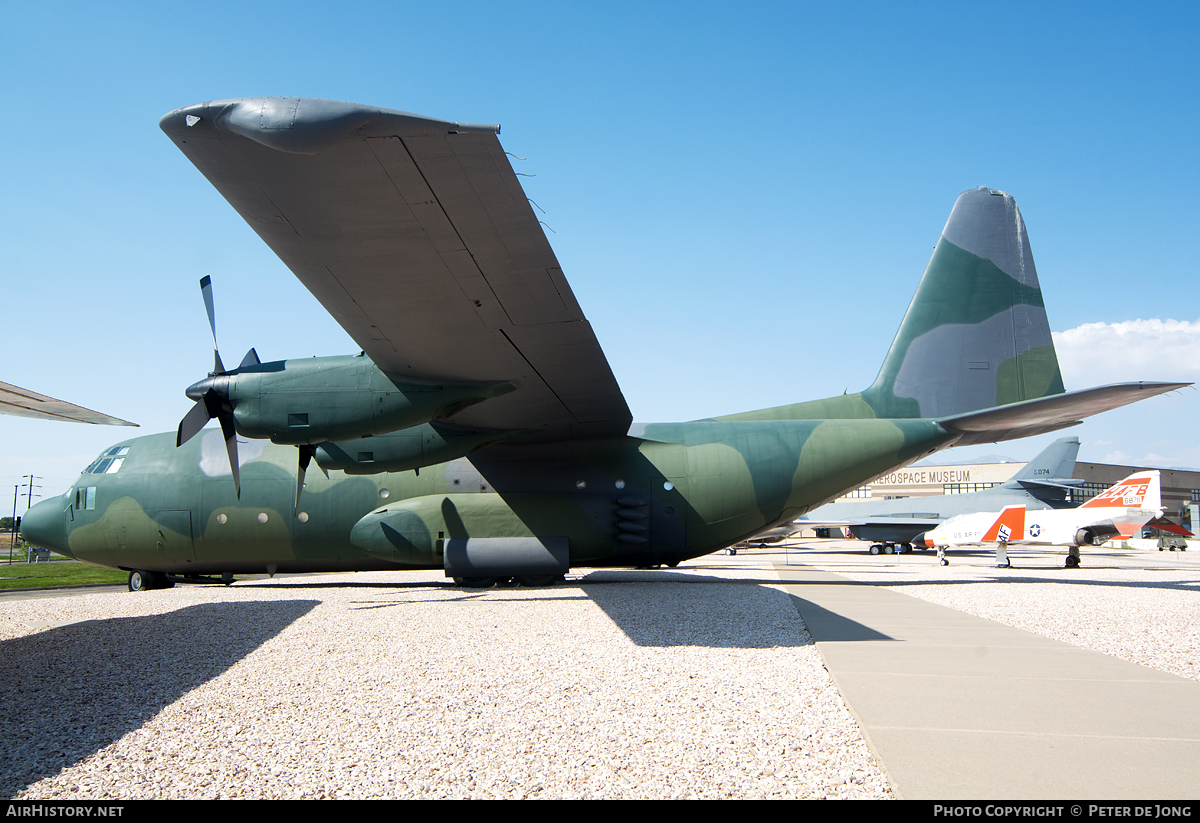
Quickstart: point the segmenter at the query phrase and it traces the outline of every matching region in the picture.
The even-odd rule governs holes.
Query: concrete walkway
[[[882,588],[804,566],[775,565],[779,575],[825,659],[827,667],[900,797],[911,799],[1194,799],[1200,796],[1200,683],[1033,634]]]

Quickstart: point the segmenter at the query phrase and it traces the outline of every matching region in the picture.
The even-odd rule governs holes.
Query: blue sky
[[[1,133],[0,228],[7,327],[1,380],[139,422],[144,433],[173,429],[190,405],[182,390],[210,368],[209,335],[196,281],[207,273],[215,282],[220,343],[227,363],[254,345],[265,360],[352,352],[355,345],[156,127],[163,112],[209,99],[265,94],[341,98],[461,121],[502,123],[501,139],[544,214],[556,252],[639,421],[691,419],[859,390],[872,381],[958,192],[982,184],[1014,193],[1024,214],[1069,389],[1125,380],[1200,379],[1200,278],[1196,269],[1200,12],[1194,4],[990,4],[476,3],[273,3],[6,5],[0,13],[0,69],[7,81]],[[1092,419],[1078,428],[1084,460],[1200,466],[1199,392],[1190,389]],[[43,494],[60,493],[99,451],[133,431],[8,419],[0,473],[0,493],[30,472],[43,476]],[[1028,459],[1052,436],[975,449]]]

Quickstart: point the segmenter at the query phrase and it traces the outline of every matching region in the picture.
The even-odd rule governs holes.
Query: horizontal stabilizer
[[[1194,537],[1195,535],[1185,527],[1173,521],[1166,517],[1160,517],[1147,522],[1145,525],[1153,528],[1186,537]]]
[[[1086,481],[1082,479],[1065,479],[1057,481],[1028,479],[1020,479],[1013,482],[1020,487],[1028,490],[1049,488],[1069,491],[1077,489],[1083,485]]]
[[[938,421],[939,425],[948,432],[962,434],[955,446],[997,442],[1053,431],[1076,424],[1083,418],[1190,385],[1185,383],[1138,382],[1111,385],[1035,399],[981,411],[951,416]]]

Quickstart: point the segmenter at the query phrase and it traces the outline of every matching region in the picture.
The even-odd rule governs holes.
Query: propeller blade
[[[203,428],[211,417],[204,398],[202,396],[194,405],[181,421],[177,431],[177,447],[188,441]]]
[[[236,434],[232,414],[222,414],[218,417],[225,441],[233,479],[235,484],[235,490],[240,501],[240,469],[237,448]]]
[[[200,281],[201,289],[211,329],[214,351],[214,374],[224,374],[225,370],[219,354],[215,325],[215,309],[210,276],[205,275]]]
[[[298,511],[301,492],[304,486],[304,482],[307,468],[315,451],[315,447],[308,444],[303,444],[298,447],[299,454],[295,508]]]
[[[255,365],[259,365],[261,361],[260,361],[255,348],[251,348],[244,357],[239,365],[239,369],[249,366]]]

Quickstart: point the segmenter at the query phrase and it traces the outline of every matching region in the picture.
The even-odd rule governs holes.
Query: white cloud
[[[1110,383],[1141,380],[1192,381],[1200,380],[1200,322],[1156,319],[1138,319],[1114,323],[1090,323],[1062,332],[1052,333],[1067,390],[1081,389]]]

